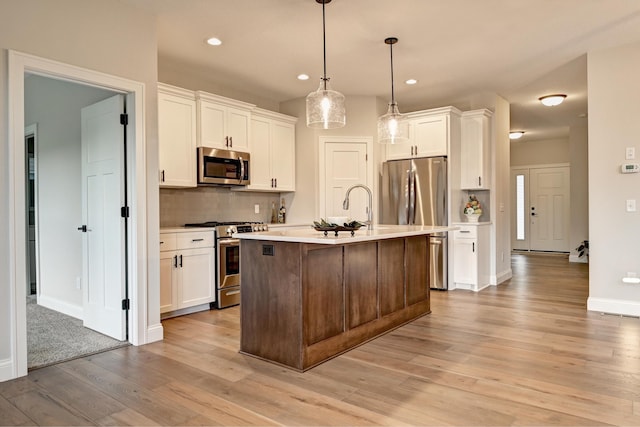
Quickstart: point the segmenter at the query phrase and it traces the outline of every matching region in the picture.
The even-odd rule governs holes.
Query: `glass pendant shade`
[[[395,144],[408,142],[409,138],[407,133],[408,129],[405,116],[399,112],[398,108],[396,103],[389,103],[389,107],[387,113],[379,117],[377,122],[378,134],[378,142],[386,144]]]
[[[319,88],[315,91],[310,93],[306,98],[306,110],[307,126],[311,128],[331,129],[344,127],[346,123],[345,97],[340,93],[331,89],[328,82],[322,79]]]

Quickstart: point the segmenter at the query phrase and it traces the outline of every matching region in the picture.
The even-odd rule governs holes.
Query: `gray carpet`
[[[27,336],[28,358],[28,369],[34,369],[92,354],[128,345],[128,343],[116,340],[82,326],[82,321],[36,304],[35,296],[28,296],[27,301]]]

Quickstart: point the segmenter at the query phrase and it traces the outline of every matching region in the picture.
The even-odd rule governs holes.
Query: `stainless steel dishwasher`
[[[430,260],[429,270],[430,278],[430,285],[431,289],[442,290],[448,290],[448,259],[447,254],[448,250],[447,245],[447,233],[431,234],[429,239],[430,245],[430,250],[429,254]]]

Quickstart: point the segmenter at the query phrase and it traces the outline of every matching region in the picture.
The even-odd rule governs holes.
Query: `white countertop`
[[[177,226],[172,227],[164,227],[160,228],[160,233],[173,233],[196,232],[203,232],[208,231],[213,233],[214,229],[209,227],[191,227]]]
[[[349,231],[339,231],[337,238],[334,232],[329,231],[326,237],[322,231],[316,231],[313,227],[309,225],[305,228],[273,230],[263,232],[241,233],[237,233],[232,236],[240,239],[274,241],[301,243],[330,244],[340,244],[371,241],[394,238],[424,235],[454,230],[458,229],[458,227],[450,227],[394,225],[380,224],[382,225],[374,225],[373,230],[367,230],[366,225],[355,232],[353,237]]]

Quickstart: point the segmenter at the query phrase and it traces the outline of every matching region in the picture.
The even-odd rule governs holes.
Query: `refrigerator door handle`
[[[408,224],[414,225],[415,221],[416,197],[416,192],[415,171],[412,169],[409,173],[409,189],[410,187],[409,194],[409,220]]]
[[[410,219],[410,202],[412,198],[411,174],[411,170],[407,170],[406,173],[407,180],[406,183],[406,190],[407,196],[405,200],[405,214],[406,224],[411,224]]]

